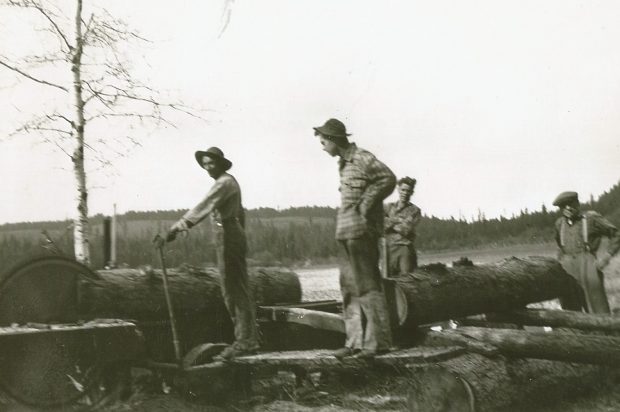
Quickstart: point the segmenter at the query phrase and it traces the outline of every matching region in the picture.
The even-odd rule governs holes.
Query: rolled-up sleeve
[[[227,179],[217,179],[203,200],[185,214],[183,217],[191,226],[195,225],[201,221],[212,212],[215,208],[219,206],[230,196],[235,192],[235,186]]]

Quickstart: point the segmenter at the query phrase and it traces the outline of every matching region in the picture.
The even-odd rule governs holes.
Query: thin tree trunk
[[[75,17],[75,46],[72,64],[76,117],[76,121],[74,125],[76,136],[76,147],[72,157],[78,192],[77,205],[78,214],[74,222],[74,250],[76,259],[83,264],[90,265],[88,209],[87,199],[88,195],[86,184],[86,178],[84,160],[84,131],[85,127],[84,108],[84,101],[82,95],[81,64],[81,60],[83,48],[82,25],[81,17],[82,9],[82,0],[77,0],[77,7]]]

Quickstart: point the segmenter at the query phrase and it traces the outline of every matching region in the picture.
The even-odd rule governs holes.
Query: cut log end
[[[437,412],[474,412],[475,400],[473,391],[469,383],[453,373],[444,368],[437,367],[418,372],[412,382],[412,388],[408,395],[407,402],[409,411],[416,412],[434,411]]]

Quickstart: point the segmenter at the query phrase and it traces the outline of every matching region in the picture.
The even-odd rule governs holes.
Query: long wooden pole
[[[157,234],[155,241],[156,242],[162,267],[162,275],[164,290],[169,317],[172,335],[175,354],[175,358],[179,365],[181,365],[182,359],[180,343],[177,330],[173,305],[170,296],[168,282],[168,277],[164,253],[163,252],[163,248],[164,240]]]

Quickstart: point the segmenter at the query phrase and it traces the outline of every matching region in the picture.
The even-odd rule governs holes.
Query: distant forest
[[[335,263],[341,256],[341,249],[334,239],[336,208],[314,206],[283,209],[262,208],[247,210],[246,223],[249,251],[249,263],[261,265],[294,265]],[[452,218],[447,220],[425,215],[418,228],[417,245],[422,252],[520,244],[544,243],[553,241],[553,227],[558,215],[557,211],[548,211],[544,205],[537,211],[523,210],[516,216],[487,219],[482,213],[473,221]],[[46,231],[58,249],[71,257],[72,243],[71,221],[51,222],[32,222],[0,225],[0,272],[5,271],[19,261],[34,256],[51,252],[42,231]],[[169,211],[129,212],[117,217],[117,263],[134,267],[149,264],[159,266],[151,241],[158,232],[164,233],[169,226],[185,212],[184,210]],[[186,236],[167,246],[167,260],[172,267],[185,263],[195,265],[215,264],[215,254],[208,223],[201,223]],[[620,183],[597,198],[583,204],[583,208],[596,210],[620,227]],[[105,216],[97,215],[91,218],[92,228],[91,238],[93,267],[103,268],[103,236],[102,223]]]

